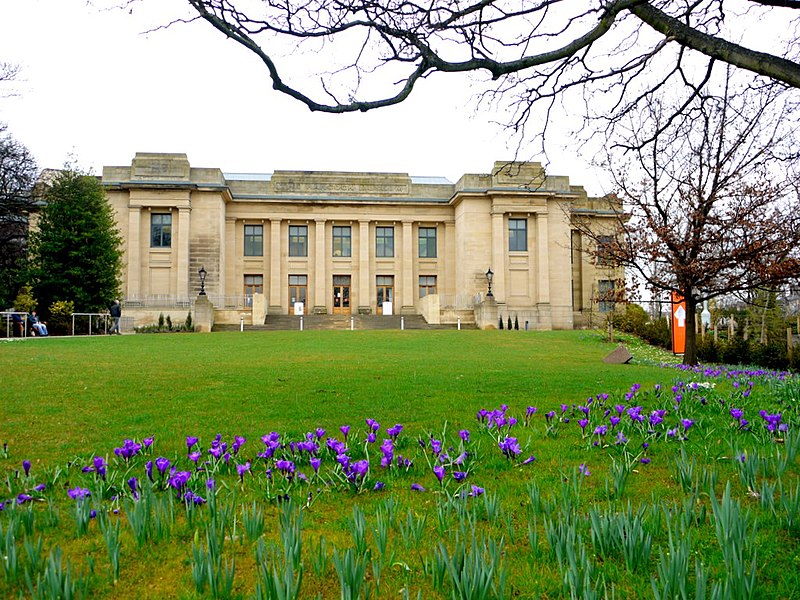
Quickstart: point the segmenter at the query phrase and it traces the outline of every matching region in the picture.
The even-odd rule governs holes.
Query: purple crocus
[[[380,481],[376,481],[376,482],[373,488],[373,491],[379,491],[384,489],[386,484]]]
[[[321,462],[321,459],[317,457],[313,457],[310,459],[310,463],[315,473],[318,473]]]
[[[149,436],[151,437],[143,438],[142,443],[145,448],[145,449],[149,449],[152,445],[154,441],[154,436]]]
[[[26,478],[29,474],[31,466],[31,462],[27,459],[22,461],[22,465],[24,472]]]
[[[583,463],[581,463],[578,470],[580,474],[587,477],[591,474],[589,470],[588,466]]]
[[[460,482],[464,480],[467,476],[468,473],[463,471],[454,471],[453,473],[453,477],[456,481]]]
[[[37,492],[41,492],[45,490],[46,488],[46,484],[44,483],[42,483],[37,485],[32,489]]]
[[[155,462],[155,464],[160,474],[163,476],[170,467],[171,463],[168,458],[162,457],[158,457]]]
[[[91,496],[91,493],[89,489],[85,488],[75,487],[77,488],[68,489],[68,495],[71,499],[75,500],[87,498]]]
[[[471,491],[468,496],[476,497],[480,496],[485,493],[485,489],[476,485],[473,484],[471,487]]]
[[[347,439],[349,432],[351,428],[350,425],[343,425],[339,428],[345,438],[346,439]]]
[[[521,454],[522,450],[518,442],[517,438],[508,436],[504,440],[498,443],[499,447],[507,459],[515,457]]]
[[[419,484],[417,483],[412,483],[411,486],[411,490],[414,491],[421,492],[425,492],[425,488]]]
[[[193,436],[190,435],[186,437],[187,452],[191,450],[193,446],[197,444],[200,438]]]
[[[681,424],[684,429],[685,430],[687,430],[694,425],[694,421],[690,419],[685,418],[681,420]]]
[[[434,474],[440,483],[442,483],[445,475],[445,468],[441,465],[434,465],[433,470]]]
[[[137,492],[138,482],[137,478],[134,476],[127,480],[127,484],[131,490],[131,492],[135,494]]]
[[[464,429],[459,431],[459,437],[465,442],[469,442],[470,440],[470,433],[468,430]]]
[[[241,481],[243,481],[244,475],[250,471],[251,464],[249,461],[243,464],[237,464],[236,467],[237,473]]]
[[[152,473],[153,467],[153,462],[152,460],[148,460],[145,465],[145,467],[146,473],[151,482],[153,481],[153,477]]]
[[[536,459],[537,458],[533,455],[530,455],[529,457],[524,460],[521,464],[522,465],[527,465],[533,463]]]

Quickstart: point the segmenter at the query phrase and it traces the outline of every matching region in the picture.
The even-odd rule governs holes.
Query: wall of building
[[[205,291],[219,311],[216,320],[248,309],[250,299],[245,298],[245,277],[262,281],[267,314],[288,314],[293,308],[289,294],[289,276],[305,276],[307,284],[306,312],[377,313],[382,307],[377,302],[377,278],[393,278],[393,313],[428,313],[433,303],[420,301],[420,277],[435,278],[435,288],[442,310],[464,310],[460,302],[487,291],[486,271],[494,271],[493,290],[499,313],[523,315],[533,328],[572,328],[590,304],[600,271],[582,253],[581,239],[571,231],[569,217],[574,206],[580,206],[586,218],[604,220],[604,200],[590,199],[582,188],[570,185],[568,177],[548,177],[539,163],[495,163],[491,174],[466,174],[455,184],[440,178],[414,178],[405,174],[278,171],[270,174],[224,174],[217,169],[192,168],[183,154],[137,154],[130,167],[105,167],[102,177],[125,244],[124,297],[129,313],[139,305],[143,312],[157,302],[190,303],[200,290],[199,268],[206,270]],[[155,213],[171,215],[171,245],[161,248],[151,246],[151,221]],[[291,226],[307,227],[307,256],[289,256],[289,235]],[[245,227],[261,227],[264,252],[259,256],[244,256]],[[509,218],[525,222],[527,242],[525,250],[509,251]],[[378,227],[392,227],[394,232],[394,256],[376,256],[376,232]],[[333,256],[333,227],[350,227],[351,256]],[[436,228],[436,256],[419,257],[419,228]],[[349,279],[350,305],[346,312],[335,306],[334,277],[340,283]]]

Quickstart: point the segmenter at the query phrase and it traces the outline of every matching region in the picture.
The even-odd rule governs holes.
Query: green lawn
[[[79,597],[280,597],[270,584],[302,580],[296,598],[371,598],[593,597],[668,597],[683,586],[690,597],[800,597],[798,529],[800,514],[797,459],[798,383],[765,374],[694,374],[657,366],[669,357],[632,342],[633,365],[605,365],[601,359],[615,347],[593,332],[434,331],[346,332],[311,331],[53,338],[0,343],[0,441],[9,444],[0,458],[1,554],[18,558],[1,564],[0,596],[53,594],[68,559]],[[162,456],[191,481],[170,487],[170,473],[148,480],[145,463]],[[230,446],[238,435],[248,440],[227,462],[207,454],[217,433]],[[126,438],[140,442],[153,436],[153,446],[126,460],[114,454]],[[395,423],[404,425],[392,448],[392,467],[381,467],[381,446]],[[318,474],[303,449],[293,446],[318,428]],[[768,432],[760,410],[780,416],[789,431]],[[504,426],[491,428],[475,419],[479,409],[495,410]],[[201,470],[187,456],[186,436],[199,437]],[[188,489],[208,502],[188,510],[181,499]],[[282,435],[269,457],[260,437],[273,431]],[[347,444],[346,460],[325,443],[328,436]],[[729,412],[740,407],[751,424],[742,428]],[[373,443],[367,442],[368,418],[380,423]],[[73,501],[67,491],[90,489],[90,499]],[[95,456],[108,466],[104,478],[92,470]],[[354,468],[367,459],[370,468],[362,478]],[[656,409],[664,409],[663,423],[650,420]],[[517,440],[504,455],[497,443]],[[30,476],[23,475],[22,460],[31,460]],[[441,485],[431,466],[445,469]],[[347,440],[338,428],[351,425]],[[538,409],[527,422],[526,407]],[[21,492],[34,499],[18,504]],[[413,462],[398,467],[399,455]],[[135,495],[127,480],[137,477]],[[225,568],[233,569],[228,590]],[[473,591],[454,595],[460,585]],[[722,500],[730,479],[730,499]]]

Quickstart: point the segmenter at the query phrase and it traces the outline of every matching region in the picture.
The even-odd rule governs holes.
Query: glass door
[[[333,278],[333,314],[344,314],[348,315],[351,313],[350,302],[351,276],[347,275],[335,275]]]
[[[377,294],[377,302],[376,311],[378,315],[393,315],[393,300],[394,276],[377,276],[376,282]]]
[[[305,307],[307,300],[307,275],[289,275],[289,315],[301,315],[305,313]]]

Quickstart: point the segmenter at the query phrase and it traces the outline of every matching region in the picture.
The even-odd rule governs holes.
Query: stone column
[[[229,296],[233,295],[238,296],[243,293],[243,283],[242,274],[237,272],[236,266],[236,251],[237,247],[236,228],[236,219],[232,217],[227,217],[225,224],[225,243],[220,245],[224,258],[223,262],[226,266],[225,275],[225,280],[221,282],[222,289],[219,292],[225,296]],[[239,281],[237,285],[237,277]]]
[[[327,314],[326,302],[328,291],[325,263],[326,263],[326,240],[325,231],[326,219],[315,219],[315,254],[314,259],[315,281],[314,301],[313,314]]]
[[[456,279],[456,238],[455,223],[447,221],[444,225],[444,239],[438,251],[441,252],[440,259],[442,281],[438,282],[439,294],[454,296],[457,292],[455,283]]]
[[[505,226],[504,214],[493,210],[492,215],[492,247],[491,266],[493,273],[492,291],[496,302],[505,306],[505,278],[506,268],[505,259],[506,255]]]
[[[536,225],[537,229],[536,242],[536,266],[538,274],[538,282],[537,280],[538,294],[537,301],[541,304],[550,304],[550,280],[549,257],[548,246],[549,242],[548,229],[548,219],[546,213],[540,213],[536,215]]]
[[[284,275],[281,270],[281,219],[270,219],[270,261],[268,309],[268,314],[282,314],[282,294]]]
[[[177,260],[177,285],[176,294],[178,300],[188,299],[189,295],[189,261],[190,233],[191,229],[190,225],[191,209],[187,208],[178,208],[178,237]]]
[[[358,296],[358,314],[371,314],[372,289],[371,282],[372,282],[370,266],[370,251],[369,220],[359,220],[359,261],[358,288],[357,292]]]
[[[128,299],[137,299],[141,297],[141,206],[130,206],[128,217],[128,240],[126,257],[127,261],[127,289],[126,294]]]
[[[539,212],[536,216],[537,233],[536,238],[536,265],[538,276],[537,285],[538,291],[537,295],[538,327],[545,329],[552,329],[553,325],[552,312],[550,301],[550,259],[549,255],[548,214]]]
[[[402,245],[401,266],[402,288],[402,299],[401,314],[415,314],[414,301],[414,294],[415,288],[413,278],[413,260],[412,221],[403,221],[402,226]]]

